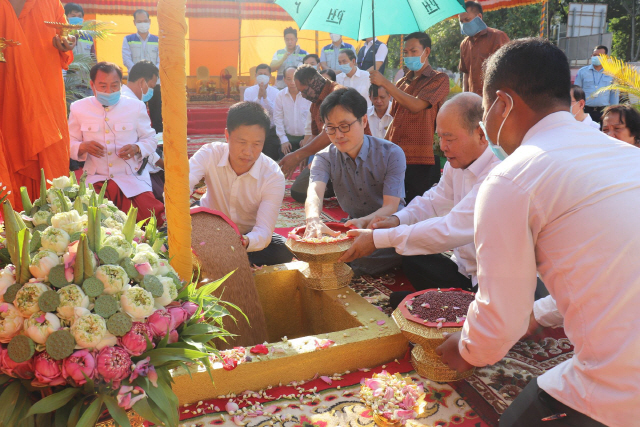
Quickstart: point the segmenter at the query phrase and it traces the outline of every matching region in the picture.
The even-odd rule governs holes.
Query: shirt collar
[[[131,97],[135,99],[138,99],[134,92],[125,84],[123,84],[121,88],[122,94],[123,95],[127,94]]]
[[[431,77],[431,76],[434,72],[434,71],[430,64],[429,64],[420,75],[416,76],[414,71],[411,71],[404,77],[408,79],[409,74],[413,73],[414,77],[415,75],[414,79],[415,81],[415,78],[419,78],[421,76]]]
[[[488,145],[485,150],[478,159],[475,160],[472,164],[468,166],[466,170],[470,171],[475,177],[479,176],[489,163],[493,162],[494,155],[492,151]]]
[[[229,147],[228,143],[224,143],[223,154],[220,159],[217,165],[219,167],[225,167],[227,166],[235,173],[232,168],[229,161]],[[260,178],[260,172],[262,160],[262,154],[258,158],[252,167],[247,173],[256,179]]]
[[[596,70],[594,66],[592,65],[594,64],[590,64],[588,67],[588,69],[599,73],[604,72],[604,68],[603,68],[600,70]]]
[[[374,116],[374,114],[377,118],[377,115],[375,111],[375,106],[372,105],[368,110],[368,116]],[[391,117],[390,111],[391,111],[392,104],[391,100],[388,105],[387,109],[383,117],[385,116],[389,116]]]
[[[570,124],[577,123],[575,119],[572,114],[567,111],[560,111],[547,115],[528,130],[523,139],[521,145],[524,145],[539,132],[550,126],[566,122],[566,124]]]

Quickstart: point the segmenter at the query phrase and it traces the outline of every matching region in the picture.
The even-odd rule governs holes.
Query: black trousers
[[[298,176],[295,180],[291,188],[291,195],[294,200],[301,203],[305,203],[310,179],[310,168],[305,168]],[[330,179],[325,190],[324,198],[329,198],[335,196],[331,180]]]
[[[407,205],[415,196],[421,196],[428,190],[439,182],[441,174],[440,173],[440,160],[438,156],[435,156],[435,165],[407,165],[405,175],[405,200]]]
[[[292,261],[293,255],[285,245],[286,239],[281,235],[274,233],[270,244],[262,250],[248,253],[249,262],[253,265],[261,266],[264,265],[272,265],[285,263]]]
[[[595,107],[585,106],[584,109],[585,113],[589,114],[591,116],[592,120],[596,122],[601,124],[602,118],[602,114],[604,110],[607,107],[601,106],[603,107]]]
[[[277,135],[275,126],[270,128],[270,130],[267,134],[263,148],[262,152],[269,157],[275,161],[278,162],[281,157],[282,157],[281,144],[279,137]]]
[[[458,271],[458,265],[448,257],[442,254],[404,256],[402,261],[403,271],[411,283],[417,291],[434,288],[448,288],[453,287],[468,290],[472,290],[472,282],[470,278],[463,275]]]
[[[158,134],[163,132],[162,106],[161,85],[156,85],[154,89],[153,96],[147,103],[149,111],[149,115],[151,120],[151,125]]]
[[[529,383],[501,416],[499,426],[506,427],[604,427],[605,425],[579,412],[560,402],[538,387],[537,378],[533,378]],[[542,421],[542,419],[565,413],[566,415],[556,420]],[[634,424],[630,421],[630,425]]]

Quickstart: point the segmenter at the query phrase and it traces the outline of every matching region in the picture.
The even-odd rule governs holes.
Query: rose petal
[[[36,319],[35,320],[39,323],[41,324],[45,322],[46,318],[45,319],[45,315],[44,313],[42,314]]]
[[[244,415],[233,416],[233,421],[236,425],[241,426],[243,426],[247,424],[246,422],[243,422],[244,418]]]
[[[332,379],[330,377],[326,376],[320,376],[320,379],[324,381],[326,383],[330,385],[332,384]]]
[[[384,320],[380,320],[376,322],[378,325],[384,325],[386,322]]]
[[[437,329],[441,329],[442,327],[442,322],[439,322],[437,325]]]
[[[440,318],[436,319],[436,322],[445,322],[446,320],[446,318]]]
[[[67,281],[68,282],[72,282],[74,278],[74,268],[72,267],[65,267],[65,278]]]
[[[228,401],[225,406],[225,410],[230,413],[237,411],[239,408],[239,407],[235,402],[231,401]]]
[[[265,355],[269,353],[269,349],[264,345],[262,343],[251,348],[250,352],[254,354],[265,354]]]
[[[2,303],[1,305],[0,303],[0,312],[2,312],[3,313],[8,311],[8,305],[6,303]]]
[[[201,245],[201,246],[206,244],[207,243],[203,241],[198,244]]]

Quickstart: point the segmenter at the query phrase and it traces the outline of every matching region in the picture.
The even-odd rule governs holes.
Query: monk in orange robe
[[[19,41],[22,45],[5,49],[6,63],[0,63],[0,130],[3,136],[3,152],[10,175],[12,191],[16,196],[21,186],[25,186],[33,200],[39,194],[40,168],[44,168],[46,179],[52,179],[69,173],[69,140],[64,85],[61,69],[67,69],[73,58],[72,50],[74,43],[56,36],[56,30],[45,25],[43,21],[66,22],[63,8],[59,0],[0,0],[0,36]],[[13,200],[15,208],[21,208],[20,198],[15,196]]]

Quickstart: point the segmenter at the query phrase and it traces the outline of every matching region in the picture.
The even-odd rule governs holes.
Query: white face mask
[[[146,23],[142,22],[144,23],[136,23],[136,27],[139,33],[148,33],[150,28],[150,23]]]
[[[332,33],[330,33],[330,37],[332,41],[332,42],[336,43],[337,42],[341,39],[341,35]]]
[[[260,85],[265,85],[269,83],[270,79],[268,76],[264,75],[258,75],[256,78],[257,83]]]

